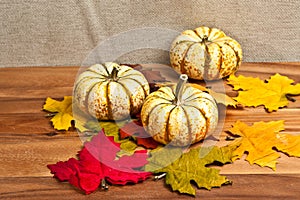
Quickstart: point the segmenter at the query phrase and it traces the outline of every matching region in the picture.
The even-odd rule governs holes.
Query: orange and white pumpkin
[[[79,75],[75,83],[74,96],[74,102],[79,108],[81,110],[100,120],[120,120],[131,116],[140,112],[143,103],[149,92],[149,85],[142,73],[126,65],[119,65],[115,63],[109,62],[102,64],[95,64]]]
[[[222,31],[215,28],[199,27],[194,30],[187,30],[181,33],[172,43],[170,51],[170,59],[171,65],[178,73],[187,74],[190,78],[200,80],[211,80],[220,79],[233,73],[240,67],[242,60],[242,50],[240,44],[235,40],[228,36]]]
[[[141,112],[141,117],[142,123],[146,131],[152,136],[154,140],[163,144],[169,144],[175,146],[186,146],[197,142],[203,139],[208,133],[213,131],[216,127],[218,122],[218,108],[212,96],[204,92],[185,83],[188,79],[187,75],[184,74],[180,76],[180,80],[176,86],[170,87],[162,87],[158,90],[150,94],[146,99]]]

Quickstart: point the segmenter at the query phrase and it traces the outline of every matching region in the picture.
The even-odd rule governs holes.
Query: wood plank
[[[156,181],[148,180],[140,184],[125,186],[110,186],[109,191],[103,191],[99,190],[87,196],[86,196],[67,183],[58,182],[54,179],[49,177],[22,177],[18,178],[0,178],[0,199],[21,199],[25,200],[46,199],[73,199],[73,200],[85,198],[98,199],[191,199],[191,197],[186,195],[181,195],[176,192],[171,192],[169,187],[164,184],[163,180]],[[203,189],[197,189],[196,198],[203,199],[285,199],[298,199],[300,194],[300,174],[293,174],[262,175],[258,174],[248,175],[238,175],[227,175],[228,178],[233,181],[233,185],[229,185],[218,188],[214,188],[210,191]]]
[[[16,177],[39,176],[52,176],[46,166],[48,164],[53,164],[59,161],[64,161],[76,156],[77,152],[81,149],[82,143],[79,137],[73,137],[69,135],[43,136],[36,136],[28,134],[28,136],[6,136],[1,134],[0,141],[1,141],[0,150],[0,177]]]
[[[41,113],[34,115],[35,114],[31,114],[23,113],[25,114],[4,115],[0,115],[0,133],[3,134],[49,134],[58,131],[55,131],[51,124],[50,119],[45,117],[45,113]]]
[[[43,68],[39,67],[23,67],[19,68],[4,68],[0,69],[0,96],[2,99],[31,98],[45,98],[49,96],[54,98],[56,97],[60,98],[67,95],[72,95],[72,92],[75,79],[78,72],[79,67],[47,67]]]

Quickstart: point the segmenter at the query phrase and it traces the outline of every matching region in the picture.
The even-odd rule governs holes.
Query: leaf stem
[[[292,95],[287,94],[285,95],[288,100],[292,102],[295,102],[297,100],[295,99],[291,96]]]
[[[167,173],[163,173],[159,175],[156,175],[154,178],[154,180],[158,180],[166,176]]]
[[[108,190],[108,186],[105,180],[105,179],[104,177],[101,181],[101,185],[102,189]]]

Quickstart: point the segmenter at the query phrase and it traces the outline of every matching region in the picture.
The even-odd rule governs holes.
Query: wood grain
[[[72,95],[73,86],[79,67],[29,67],[27,68],[4,68],[0,69],[0,183],[0,199],[80,199],[85,196],[67,183],[61,183],[52,178],[46,165],[75,156],[81,147],[82,143],[76,131],[55,131],[51,125],[49,118],[45,117],[46,112],[41,110],[47,96],[61,100],[64,96]],[[300,159],[292,158],[282,154],[275,172],[270,169],[256,166],[251,166],[244,160],[237,161],[233,164],[220,167],[221,173],[227,175],[235,184],[210,191],[202,190],[197,190],[197,197],[204,199],[250,199],[254,198],[267,199],[296,199],[300,194]],[[254,108],[228,108],[224,110],[224,119],[218,136],[222,141],[226,136],[226,132],[236,120],[241,120],[250,125],[257,121],[285,120],[285,133],[300,134],[300,96],[295,96],[296,102],[291,102],[287,107],[276,112],[268,113],[262,107]],[[149,180],[144,183],[132,186],[119,187],[113,186],[108,192],[98,191],[88,196],[88,198],[135,199],[159,199],[166,199],[170,198],[181,199],[187,199],[191,197],[172,192],[160,181],[156,182]],[[288,76],[300,83],[300,63],[244,63],[238,73],[247,76],[255,76],[265,79],[277,72]],[[211,85],[220,90],[224,89],[228,95],[234,96],[238,93],[226,84],[200,83]],[[160,70],[161,65],[144,65]]]
[[[171,192],[169,186],[165,185],[163,181],[164,180],[154,181],[150,179],[140,184],[124,186],[110,186],[108,191],[104,191],[100,189],[90,195],[86,196],[80,191],[67,183],[59,182],[52,178],[48,177],[22,177],[18,178],[0,178],[0,199],[26,199],[30,200],[55,199],[95,199],[191,199],[191,196],[181,195],[176,192]],[[228,178],[233,181],[233,185],[226,185],[221,188],[214,188],[210,191],[203,189],[198,189],[196,195],[197,198],[202,199],[231,199],[229,200],[238,199],[298,199],[300,192],[300,175],[298,174],[280,175],[249,174],[247,175],[227,175]]]

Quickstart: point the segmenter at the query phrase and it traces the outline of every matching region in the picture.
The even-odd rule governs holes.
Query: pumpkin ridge
[[[199,97],[196,97],[185,102],[189,102],[195,100],[199,98],[207,100],[213,104],[217,104],[216,103],[214,99],[213,100],[206,97],[200,96],[202,97],[197,96]],[[197,94],[202,94],[200,93],[199,93]]]
[[[166,121],[166,132],[164,136],[164,141],[167,141],[168,144],[170,141],[170,136],[169,138],[170,133],[169,126],[170,117],[172,113],[172,111],[176,108],[178,107],[175,105],[174,106],[170,111],[168,115],[168,117]]]
[[[161,89],[160,89],[156,91],[162,93],[166,95],[170,98],[170,101],[173,101],[175,98],[175,93],[173,91],[172,87],[168,87],[171,89],[171,93],[174,95],[172,96],[167,92]]]
[[[205,120],[205,125],[206,129],[205,132],[207,133],[209,129],[209,121],[207,117],[205,115],[202,110],[195,106],[191,105],[186,105],[186,104],[183,106],[191,107],[197,109],[201,114],[204,118]]]
[[[200,36],[197,30],[195,29],[192,31],[202,40],[201,43],[210,42],[212,42],[207,39],[210,37],[212,30],[210,27],[208,30],[208,34],[204,36],[206,36],[206,38]],[[203,39],[206,39],[206,41],[203,41]],[[202,29],[204,28],[203,26]]]
[[[129,68],[124,71],[121,71],[121,74],[119,71],[118,74],[120,77],[118,78],[126,77],[127,76],[134,75],[132,74],[123,75],[123,74],[131,71],[133,70]],[[121,67],[124,66],[128,67],[125,65],[121,65]]]
[[[106,82],[100,82],[102,83],[97,82],[95,83],[94,83],[90,89],[88,91],[85,97],[84,106],[85,104],[85,111],[86,109],[87,113],[92,114],[90,113],[88,107],[89,109],[88,103],[88,99],[92,90],[98,85],[99,87],[104,83]]]
[[[195,29],[193,30],[192,30],[202,41],[203,39]]]
[[[189,144],[192,144],[192,137],[191,128],[190,119],[188,114],[184,108],[183,106],[180,106],[184,113],[187,120],[188,134],[189,140]]]
[[[207,38],[210,38],[211,36],[211,34],[213,30],[213,28],[209,28],[208,35],[207,33]],[[211,42],[213,41],[209,40],[207,41]]]
[[[109,77],[111,73],[111,72],[108,71],[108,67],[107,64],[109,63],[103,63],[105,64],[100,64],[102,67],[103,65],[103,67],[107,73],[108,78]]]
[[[194,93],[184,99],[184,101],[190,101],[195,99],[199,97],[196,97],[192,99],[189,99],[195,95],[199,95],[203,92],[196,92],[198,93]]]
[[[77,89],[82,82],[87,79],[102,79],[98,77],[85,76],[87,77],[83,77],[82,79],[78,80],[75,81],[75,86],[73,90],[73,93],[76,94],[77,90]]]
[[[111,82],[109,81],[108,80],[106,87],[106,95],[105,93],[106,97],[107,105],[111,105],[111,102],[109,97],[109,93],[110,87],[109,86]],[[111,119],[112,119],[113,115],[112,111],[111,106],[107,106],[108,113],[106,114],[108,114],[108,118]]]
[[[222,52],[222,47],[218,42],[212,41],[210,42],[213,44],[215,44],[219,47],[220,51],[220,56],[221,54],[219,61],[220,59],[220,65],[216,66],[218,67],[218,72],[220,72],[216,75],[219,75],[219,78],[222,73],[223,73],[224,69],[222,68],[223,64],[223,56],[224,54]]]
[[[124,88],[125,92],[129,99],[130,103],[130,112],[128,113],[132,113],[134,109],[133,105],[133,101],[131,93],[128,89],[124,84],[117,81],[114,81],[119,84]]]
[[[183,58],[180,63],[180,70],[182,74],[187,74],[187,71],[184,67],[186,57],[190,49],[193,45],[197,44],[199,43],[195,42],[193,43],[187,47],[184,53],[183,52],[183,57],[181,58]],[[174,94],[175,96],[175,93]]]
[[[88,69],[84,72],[90,72],[94,73],[99,76],[103,76],[105,78],[109,77],[107,76],[109,75],[102,74],[91,69]]]
[[[210,79],[209,78],[208,72],[210,67],[211,58],[210,54],[208,50],[208,46],[205,42],[204,44],[205,46],[204,57],[205,61],[204,59],[204,73],[203,75],[204,79],[206,78]]]
[[[103,79],[98,77],[94,77],[89,76],[85,77],[81,79],[77,82],[76,83],[74,90],[74,94],[76,90],[77,92],[78,85],[82,84],[81,83],[87,79],[101,79],[99,80]],[[105,82],[106,78],[103,78],[104,79]]]
[[[132,80],[136,82],[142,87],[144,93],[145,99],[148,95],[147,91],[142,83],[137,80],[132,78],[127,77],[123,79],[128,79]]]
[[[174,99],[169,99],[159,96],[155,94],[150,97],[154,97],[165,100],[171,103],[169,104],[172,104],[173,100]]]
[[[171,105],[173,104],[163,103],[158,103],[160,104],[155,105],[148,114],[146,119],[145,122],[146,126],[148,126],[149,122],[149,120],[150,116],[153,111],[154,110],[156,110],[154,109],[162,105]]]
[[[180,41],[175,43],[174,47],[172,48],[176,49],[174,48],[181,44],[184,43],[197,43],[197,42],[189,40],[182,40]],[[186,36],[188,36],[187,34]]]
[[[220,59],[220,65],[218,65],[219,76],[224,73],[222,72],[224,71],[222,67],[223,65],[223,57],[224,53],[223,55],[221,44],[220,46],[218,43],[214,43],[218,45],[221,53],[220,56],[221,54]]]
[[[239,63],[241,59],[238,53],[234,48],[232,45],[230,45],[227,41],[223,44],[225,44],[231,48],[234,52],[236,56],[237,59],[236,64],[236,69],[239,65]]]

